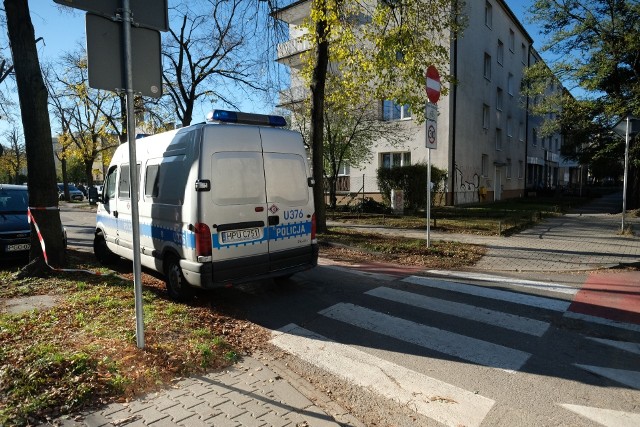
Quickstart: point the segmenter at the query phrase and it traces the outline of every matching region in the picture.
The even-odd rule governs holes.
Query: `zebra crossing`
[[[531,350],[552,328],[551,317],[563,317],[571,302],[563,299],[455,282],[449,278],[437,279],[410,275],[400,281],[401,287],[388,282],[363,292],[365,298],[354,302],[339,302],[318,312],[322,318],[340,325],[405,343],[423,350],[426,355],[443,355],[446,359],[494,370],[508,376],[517,376],[532,357]],[[341,343],[339,339],[295,324],[290,324],[274,332],[271,342],[277,347],[354,385],[403,405],[409,405],[419,414],[448,426],[480,426],[491,410],[501,404],[496,396],[482,394],[445,381],[366,351],[357,345]],[[585,406],[584,402],[558,401],[555,406],[574,416],[605,426],[640,426],[640,413]],[[490,328],[499,328],[502,333],[525,337],[529,345],[505,345],[505,340],[494,342],[481,333],[477,337],[446,328],[446,324],[431,325],[421,316],[415,316],[416,310],[420,313],[437,313]],[[575,368],[615,382],[623,387],[640,390],[640,372],[614,367],[575,362]],[[632,356],[640,354],[640,343],[585,336],[584,341]],[[542,287],[546,290],[565,298],[573,291],[552,286]],[[540,283],[510,283],[524,288],[541,287]],[[514,313],[514,307],[523,307],[524,315]],[[485,274],[481,280],[491,280]]]

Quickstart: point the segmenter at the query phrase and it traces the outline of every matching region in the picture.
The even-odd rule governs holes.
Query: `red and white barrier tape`
[[[42,236],[36,221],[31,212],[31,210],[59,210],[59,207],[28,207],[27,216],[28,214],[28,222],[33,224],[35,228],[41,247],[45,262],[45,263],[51,270],[59,272],[83,272],[94,275],[99,276],[113,276],[121,279],[127,281],[131,281],[123,276],[118,275],[114,273],[108,273],[104,274],[102,273],[89,270],[81,269],[68,269],[58,268],[54,267],[49,264],[44,240]]]

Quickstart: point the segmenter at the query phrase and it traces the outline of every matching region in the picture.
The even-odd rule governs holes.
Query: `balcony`
[[[281,107],[301,102],[305,100],[309,95],[309,91],[307,87],[301,86],[295,86],[279,92],[279,102],[278,107]]]
[[[342,194],[350,192],[350,176],[342,175],[337,177],[336,186],[336,191],[338,194]],[[328,179],[325,178],[324,185],[325,193],[329,193],[329,186]]]
[[[304,52],[310,50],[310,44],[308,40],[296,38],[280,44],[277,47],[277,61],[291,67],[298,67],[302,65],[299,55]]]

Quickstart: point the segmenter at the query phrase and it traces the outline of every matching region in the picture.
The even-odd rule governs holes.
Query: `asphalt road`
[[[268,280],[211,293],[214,305],[236,308],[250,320],[273,331],[273,355],[284,358],[289,368],[301,375],[368,425],[421,426],[457,425],[580,426],[640,426],[640,371],[640,325],[609,323],[572,316],[570,303],[578,289],[572,286],[485,277],[482,281],[428,277],[398,273],[394,276],[367,274],[323,261],[321,266],[295,276],[281,287]],[[69,246],[91,251],[94,215],[90,211],[62,208],[62,220],[68,230]]]

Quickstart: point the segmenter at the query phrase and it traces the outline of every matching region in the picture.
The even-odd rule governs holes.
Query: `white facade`
[[[558,169],[561,140],[559,135],[551,137],[551,146],[541,151],[539,144],[529,149],[533,135],[532,118],[526,114],[527,99],[520,92],[524,70],[536,54],[532,48],[532,39],[503,0],[476,1],[466,3],[464,12],[467,16],[467,25],[461,37],[451,43],[449,70],[440,70],[441,74],[450,73],[457,82],[438,102],[437,149],[431,151],[431,164],[449,172],[446,187],[446,204],[461,204],[524,196],[529,181],[535,182],[526,175],[529,170],[539,172],[534,166],[541,162],[549,167],[543,170],[547,177],[556,177],[554,184],[561,182],[557,177],[565,175]],[[391,114],[411,131],[412,137],[401,146],[392,146],[380,140],[376,143],[372,162],[362,169],[350,168],[349,183],[344,186],[351,192],[377,193],[376,170],[380,167],[427,162],[426,126],[416,124],[406,109],[381,100],[380,107],[380,119],[388,119]],[[291,90],[281,93],[280,105],[284,107],[303,98],[306,90],[297,75],[300,66],[299,53],[310,48],[294,39],[302,34],[299,26],[310,10],[310,1],[301,1],[277,12],[277,17],[289,24],[291,40],[278,48],[278,61],[291,66]]]

